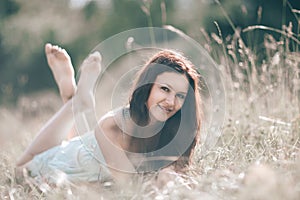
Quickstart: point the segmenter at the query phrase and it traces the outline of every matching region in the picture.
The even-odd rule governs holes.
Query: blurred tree
[[[121,32],[127,30],[140,27],[153,26],[161,26],[162,23],[160,18],[157,16],[161,16],[161,11],[159,6],[161,1],[153,1],[149,0],[145,1],[139,0],[135,1],[131,0],[112,0],[112,7],[110,12],[105,22],[102,27],[101,36],[103,38],[107,38],[113,35]]]
[[[12,0],[2,0],[0,3],[0,19],[2,19],[2,20],[16,13],[17,13],[20,8],[20,6],[16,1]]]
[[[98,8],[97,3],[94,1],[90,1],[86,6],[85,5],[83,9],[84,15],[86,20],[89,20],[92,16],[96,15]]]
[[[0,2],[0,30],[4,29],[3,28],[4,20],[5,20],[9,17],[17,13],[20,8],[19,4],[15,1],[13,0],[4,0]],[[11,58],[8,52],[5,47],[3,40],[3,36],[4,37],[0,32],[0,75],[5,74],[4,73],[5,67],[6,65],[8,60],[11,59]],[[6,85],[1,83],[1,81],[0,82],[0,104],[1,102],[1,93],[6,93],[8,97],[9,96],[12,96],[12,86],[10,85]],[[2,81],[2,79],[1,75],[0,78]]]
[[[250,1],[244,0],[211,0],[209,6],[202,14],[204,17],[204,28],[210,33],[214,32],[218,34],[218,30],[215,21],[218,25],[224,38],[228,35],[232,35],[236,28],[244,29],[250,26],[259,25],[263,25],[275,29],[282,30],[283,26],[287,26],[292,23],[294,33],[299,33],[299,24],[297,15],[293,11],[292,9],[300,9],[300,1],[292,0],[293,1],[281,0],[254,0]],[[254,48],[262,42],[265,32],[258,29],[253,30],[241,35],[246,43]],[[274,32],[272,33],[276,38],[281,37],[280,34]]]
[[[18,95],[39,89],[49,87],[55,87],[50,71],[47,66],[44,53],[44,44],[48,41],[62,44],[70,42],[79,35],[77,30],[81,28],[79,26],[80,20],[77,20],[78,24],[72,24],[69,22],[81,17],[76,14],[77,10],[71,10],[68,6],[68,1],[53,1],[47,0],[43,1],[33,0],[24,2],[20,0],[12,1],[12,0],[0,1],[0,6],[1,16],[7,17],[1,17],[0,22],[1,29],[0,30],[0,64],[0,103],[5,103],[17,100]]]
[[[44,55],[44,43],[49,42],[55,43],[65,47],[72,57],[74,67],[78,67],[86,55],[100,42],[113,35],[126,30],[139,27],[152,26],[160,27],[165,24],[173,25],[195,38],[201,34],[200,30],[202,26],[207,32],[209,36],[212,32],[218,34],[215,22],[219,25],[223,38],[233,33],[236,27],[243,29],[250,26],[260,24],[280,29],[291,21],[295,33],[299,33],[297,13],[292,11],[291,7],[299,10],[300,0],[254,0],[250,1],[244,0],[155,0],[107,0],[87,1],[79,6],[72,6],[76,0],[33,0],[29,1],[15,0],[1,0],[0,5],[0,102],[16,99],[20,94],[47,88],[56,88]],[[260,29],[241,34],[248,46],[259,46],[264,34]]]

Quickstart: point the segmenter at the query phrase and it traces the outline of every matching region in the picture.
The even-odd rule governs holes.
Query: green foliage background
[[[0,186],[0,199],[125,199],[200,199],[229,199],[298,200],[300,196],[300,64],[299,40],[300,0],[96,0],[87,0],[82,6],[74,6],[74,2],[79,3],[86,0],[0,0],[0,149]],[[207,133],[203,131],[201,136],[211,136],[202,140],[196,148],[192,164],[187,175],[177,175],[170,183],[157,187],[154,183],[155,177],[140,176],[133,182],[129,181],[127,189],[122,189],[109,182],[93,185],[74,185],[74,187],[50,188],[43,184],[37,189],[31,184],[19,184],[15,177],[15,160],[31,141],[34,135],[57,110],[62,104],[61,99],[53,91],[57,92],[57,87],[47,64],[44,52],[44,46],[46,42],[60,45],[68,51],[72,58],[73,64],[77,70],[83,60],[94,47],[102,41],[119,32],[138,27],[153,26],[160,27],[164,25],[171,25],[183,31],[200,43],[216,61],[226,90],[225,118],[221,133],[212,131]],[[219,108],[214,106],[213,112],[218,112]],[[41,193],[40,188],[46,190]]]
[[[243,29],[249,26],[261,24],[274,28],[281,29],[283,25],[288,25],[291,21],[294,33],[299,33],[297,14],[291,11],[300,7],[299,1],[271,0],[255,0],[251,1],[243,0],[205,0],[201,1],[197,0],[104,0],[87,1],[81,7],[74,7],[72,3],[80,0],[31,0],[27,1],[17,0],[1,0],[0,6],[0,103],[16,102],[20,95],[45,89],[55,89],[56,87],[50,71],[47,66],[43,48],[46,42],[57,44],[65,48],[71,56],[74,66],[78,67],[87,54],[99,43],[109,37],[122,31],[138,27],[153,26],[160,27],[166,24],[172,25],[187,33],[202,44],[206,42],[203,31],[209,35],[215,33],[224,40],[238,28]],[[246,45],[258,52],[263,48],[260,44],[263,40],[265,32],[257,30],[241,35],[246,40]],[[220,58],[215,54],[211,53],[218,63]],[[276,38],[283,36],[280,34],[272,33]],[[291,44],[295,50],[297,45]],[[216,45],[212,41],[211,46]]]

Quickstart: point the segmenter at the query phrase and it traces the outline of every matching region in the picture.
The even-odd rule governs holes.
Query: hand
[[[175,180],[178,176],[177,172],[175,171],[173,166],[171,166],[164,168],[159,171],[156,179],[156,183],[155,183],[158,188],[162,188],[164,186],[168,184],[166,183],[168,183]]]

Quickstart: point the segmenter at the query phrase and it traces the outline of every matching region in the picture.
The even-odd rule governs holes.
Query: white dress
[[[62,181],[69,181],[73,182],[84,181],[91,182],[98,181],[102,182],[113,179],[106,165],[106,163],[100,148],[95,137],[94,130],[81,136],[76,137],[69,141],[65,141],[60,145],[47,150],[35,156],[31,162],[26,167],[30,174],[30,176],[40,182],[47,181],[45,182],[57,184]],[[121,107],[107,113],[102,119],[108,117],[113,116],[117,124],[123,132],[127,131],[126,123],[130,118],[129,107]],[[138,171],[145,171],[141,162],[145,159],[141,153],[134,153],[126,152],[129,159]]]
[[[41,180],[56,184],[61,181],[69,181],[73,182],[82,181],[89,181],[87,182],[99,181],[103,182],[103,181],[111,179],[111,176],[109,171],[105,164],[104,158],[96,140],[94,132],[88,132],[82,136],[78,136],[67,142],[63,142],[60,146],[56,146],[37,155],[33,159],[26,167],[29,172],[31,177],[35,178],[37,180]]]

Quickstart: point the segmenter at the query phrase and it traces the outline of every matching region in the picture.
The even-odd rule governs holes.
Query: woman
[[[94,130],[80,137],[73,138],[66,144],[61,144],[72,127],[74,119],[72,111],[72,102],[79,107],[78,109],[84,112],[94,108],[93,89],[101,68],[101,55],[97,52],[91,54],[82,64],[80,78],[77,87],[74,78],[74,72],[70,58],[66,51],[57,46],[46,44],[45,49],[48,62],[59,88],[61,96],[65,104],[45,125],[29,147],[17,162],[18,167],[27,169],[33,177],[37,177],[50,182],[56,183],[59,178],[63,176],[68,181],[102,181],[112,178],[120,182],[126,182],[131,173],[155,170],[173,166],[175,170],[181,170],[190,163],[192,153],[198,140],[201,121],[200,112],[201,101],[198,86],[199,75],[190,61],[183,56],[173,51],[163,50],[155,54],[144,66],[140,71],[133,86],[128,105],[110,112],[101,118]],[[155,158],[171,161],[166,164],[159,162],[147,164],[147,160],[155,160]]]

